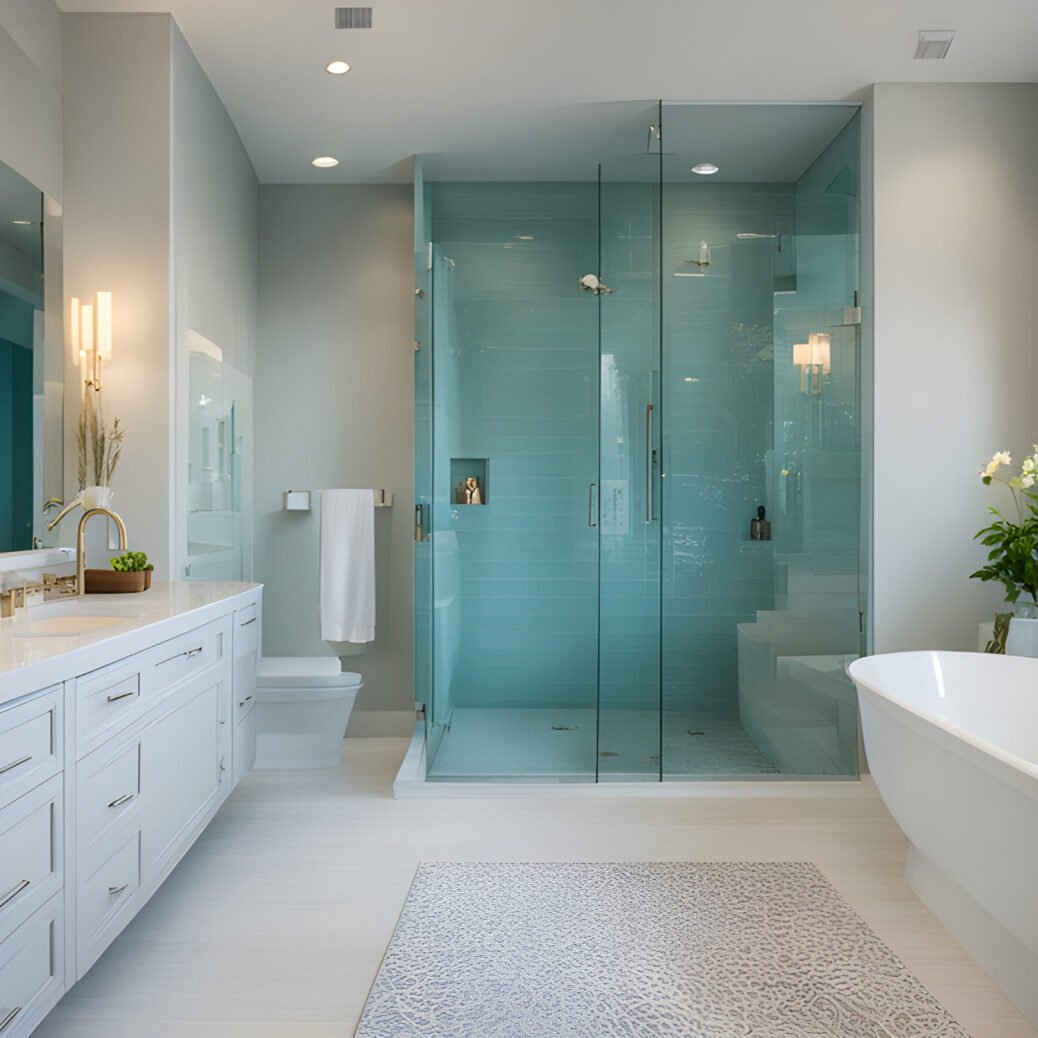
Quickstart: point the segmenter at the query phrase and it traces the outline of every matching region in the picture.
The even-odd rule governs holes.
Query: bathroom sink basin
[[[102,629],[126,623],[128,618],[124,616],[87,615],[83,616],[57,616],[30,622],[11,628],[9,633],[16,637],[69,637],[92,633]]]
[[[92,633],[123,624],[141,615],[135,610],[100,607],[85,603],[70,602],[31,609],[27,618],[3,629],[3,633],[16,637],[73,637]]]

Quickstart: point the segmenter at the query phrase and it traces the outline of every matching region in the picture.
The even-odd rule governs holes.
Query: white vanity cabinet
[[[202,610],[182,609],[173,623],[151,624],[126,639],[127,653],[117,655],[118,637],[105,642],[107,651],[69,653],[68,664],[77,667],[60,683],[0,704],[0,1038],[26,1038],[72,983],[81,978],[169,875],[249,767],[255,755],[253,711],[259,640],[259,588],[234,584],[237,593]],[[76,660],[101,663],[88,669]]]

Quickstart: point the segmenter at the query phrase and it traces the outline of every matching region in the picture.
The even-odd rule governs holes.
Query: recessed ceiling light
[[[685,377],[684,380],[687,383],[698,383],[702,381],[701,378],[695,377]]]
[[[716,165],[709,163],[701,163],[691,167],[691,172],[701,175],[711,175],[715,174],[719,171]]]
[[[530,235],[516,235],[517,239],[521,241],[530,241],[534,240],[534,236]]]
[[[326,72],[327,72],[333,75],[342,75],[350,71],[350,65],[346,62],[342,60],[335,60],[326,65]]]
[[[16,225],[25,226],[31,226],[34,221],[26,220],[15,220],[12,222]]]
[[[914,59],[945,59],[955,35],[955,30],[923,30],[918,33],[917,47],[914,55]]]
[[[336,158],[328,156],[321,156],[312,160],[312,165],[319,168],[331,168],[336,166],[340,163]]]

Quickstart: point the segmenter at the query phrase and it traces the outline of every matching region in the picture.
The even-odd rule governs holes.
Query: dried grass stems
[[[77,433],[78,459],[77,475],[80,491],[89,486],[101,486],[110,487],[120,458],[125,432],[117,416],[109,427],[105,422],[100,394],[89,391],[83,397]]]

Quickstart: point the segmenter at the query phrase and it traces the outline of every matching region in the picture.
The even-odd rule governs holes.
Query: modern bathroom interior
[[[1038,6],[1018,0],[912,0],[854,8],[813,0],[505,5],[404,0],[351,9],[309,0],[0,0],[0,1038],[964,1038],[1038,1038],[1038,431],[1035,427],[1034,271],[1038,268]]]
[[[499,177],[469,180],[465,158],[423,159],[416,187],[416,339],[416,500],[424,511],[416,574],[418,700],[425,703],[430,781],[655,781],[758,777],[858,776],[858,735],[854,691],[844,664],[864,651],[866,552],[861,543],[860,116],[857,105],[662,105],[600,105],[588,138],[524,142],[523,180],[514,180],[515,156],[506,152],[483,160]],[[479,504],[459,503],[459,480],[475,475],[482,490]]]

